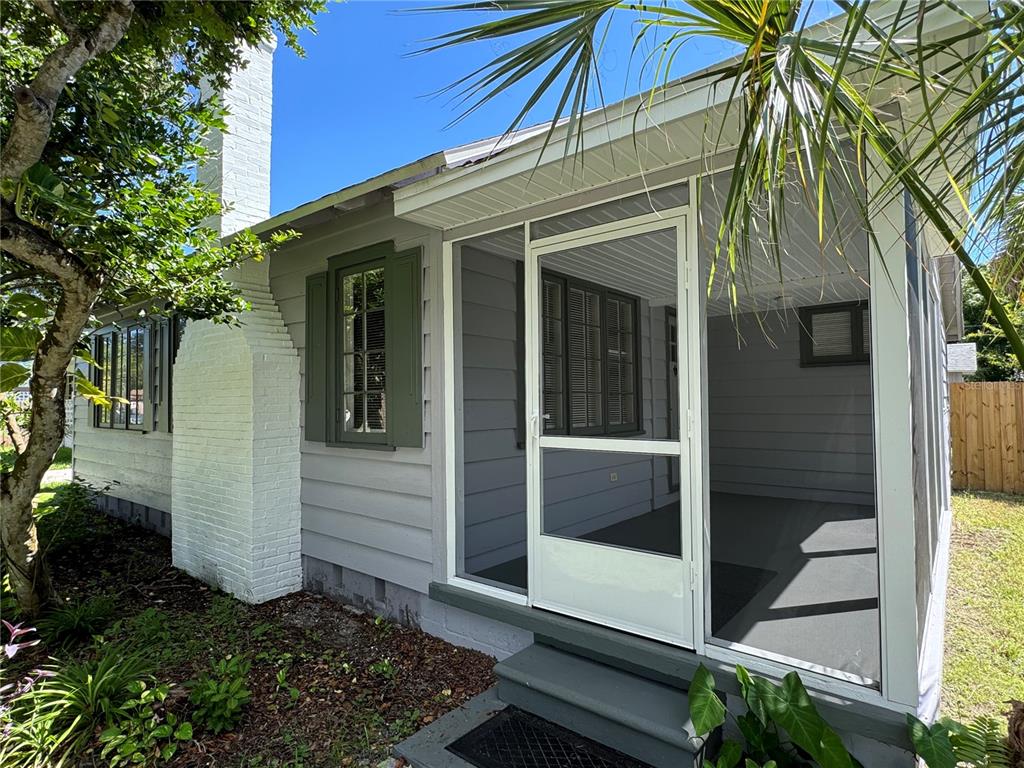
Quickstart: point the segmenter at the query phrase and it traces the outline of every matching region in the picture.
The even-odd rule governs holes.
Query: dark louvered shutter
[[[327,340],[328,306],[327,272],[309,275],[306,279],[305,372],[305,404],[304,437],[306,441],[323,442],[327,439]]]
[[[423,447],[422,360],[422,345],[421,254],[419,248],[388,255],[386,263],[385,290],[387,361],[386,403],[387,427],[391,444],[402,447]]]

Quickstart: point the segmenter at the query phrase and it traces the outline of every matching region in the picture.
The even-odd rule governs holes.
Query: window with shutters
[[[93,334],[93,357],[96,364],[92,371],[92,382],[111,398],[109,405],[96,405],[93,410],[93,422],[96,427],[148,431],[157,430],[170,431],[170,372],[184,323],[183,317],[143,320],[116,327],[107,327]]]
[[[340,361],[341,375],[339,392],[338,417],[342,438],[354,437],[386,436],[388,423],[386,381],[387,359],[386,341],[385,262],[379,261],[342,271],[339,275],[338,321],[340,342]]]
[[[639,431],[640,413],[638,370],[637,299],[596,285],[546,271],[543,276],[542,332],[544,432],[551,434],[604,435]]]
[[[861,364],[869,362],[871,337],[869,308],[866,302],[850,302],[848,303],[824,305],[801,308],[799,312],[801,341],[801,365],[805,367],[830,365]]]
[[[390,241],[328,259],[329,271],[310,275],[306,279],[306,334],[304,439],[332,444],[374,447],[422,446],[421,284],[420,249],[396,253]]]

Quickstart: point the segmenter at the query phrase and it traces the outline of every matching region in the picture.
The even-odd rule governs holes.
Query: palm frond
[[[803,0],[691,0],[685,5],[604,0],[501,0],[444,6],[443,10],[495,10],[501,17],[435,38],[425,50],[526,34],[529,39],[453,85],[470,112],[544,69],[545,75],[507,130],[515,131],[548,90],[562,86],[554,119],[567,118],[565,151],[582,151],[582,117],[601,81],[595,65],[601,30],[614,10],[629,10],[641,20],[633,51],[645,40],[662,34],[646,61],[653,66],[653,86],[640,109],[650,109],[656,94],[670,84],[673,64],[682,46],[696,38],[713,38],[737,44],[741,52],[732,60],[678,81],[712,80],[730,83],[730,97],[716,133],[706,135],[702,151],[708,158],[732,149],[736,156],[721,205],[708,286],[723,278],[734,303],[755,259],[770,259],[782,280],[786,256],[781,247],[790,199],[795,194],[816,219],[819,249],[843,249],[827,237],[846,211],[854,208],[869,238],[873,238],[872,209],[879,201],[906,191],[919,213],[965,266],[1024,366],[1024,341],[971,252],[971,239],[1007,218],[1024,189],[1024,138],[1020,129],[1024,103],[1024,2],[1005,0],[989,15],[975,19],[952,0],[907,0],[885,19],[874,19],[869,0],[836,0],[842,13],[823,30],[807,27],[807,3]],[[930,13],[950,10],[969,22],[956,39],[924,40],[925,20]],[[884,180],[871,198],[866,181],[869,173]],[[964,60],[950,55],[950,45],[972,50]],[[914,110],[899,109],[903,101],[915,101]],[[557,128],[552,121],[544,148]]]

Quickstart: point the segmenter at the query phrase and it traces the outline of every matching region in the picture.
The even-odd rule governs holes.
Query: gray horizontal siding
[[[743,345],[737,343],[737,327],[729,316],[709,317],[707,330],[710,486],[712,491],[872,505],[874,497],[872,418],[870,365],[800,368],[799,331],[795,318],[787,325],[772,317],[763,331],[751,315],[738,316]]]
[[[394,219],[388,202],[370,209],[347,215],[345,219],[311,228],[300,238],[273,255],[270,261],[270,287],[300,357],[300,374],[305,375],[305,283],[307,275],[326,270],[329,257],[383,241],[394,240],[398,248],[423,247],[422,325],[424,447],[384,451],[332,446],[314,442],[301,441],[302,554],[426,593],[432,572],[431,349],[431,258],[430,231],[420,226]],[[305,397],[304,383],[300,381],[300,399]],[[305,426],[304,407],[301,418]]]

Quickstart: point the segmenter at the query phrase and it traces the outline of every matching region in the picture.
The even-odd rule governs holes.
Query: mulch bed
[[[248,684],[254,694],[239,728],[217,737],[197,729],[195,740],[179,751],[171,764],[180,768],[204,766],[246,766],[250,768],[377,765],[390,754],[393,744],[494,684],[492,657],[454,646],[414,628],[401,626],[317,595],[298,593],[257,606],[249,606],[214,590],[172,567],[169,540],[91,511],[69,537],[48,555],[55,589],[63,600],[110,594],[117,597],[117,614],[107,631],[112,639],[129,638],[140,630],[131,620],[148,609],[159,612],[161,630],[147,639],[160,657],[160,681],[175,684],[168,705],[188,718],[187,692],[182,685],[209,668],[212,662],[241,652],[253,662]],[[40,646],[18,658],[19,666],[39,663],[51,652]],[[285,686],[278,683],[279,670],[284,670]]]

